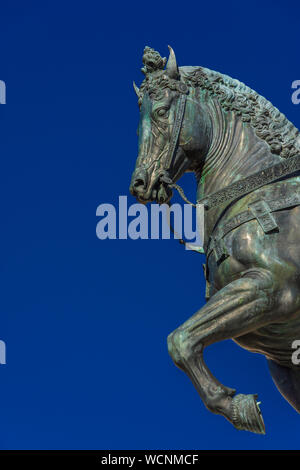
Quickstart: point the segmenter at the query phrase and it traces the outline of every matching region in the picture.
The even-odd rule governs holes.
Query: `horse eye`
[[[167,112],[167,109],[166,108],[162,108],[158,110],[157,113],[159,116],[165,116]]]

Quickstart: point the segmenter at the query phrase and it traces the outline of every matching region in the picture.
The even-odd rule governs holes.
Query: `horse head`
[[[194,98],[195,89],[185,83],[178,67],[173,49],[169,46],[169,56],[168,63],[159,53],[148,47],[144,51],[142,72],[146,75],[140,89],[134,84],[134,88],[139,100],[140,114],[140,120],[138,129],[139,143],[139,152],[129,191],[141,202],[156,201],[160,203],[167,203],[172,197],[171,184],[175,183],[186,171],[191,171],[198,165],[208,148],[210,132],[210,123],[206,113],[202,112],[201,106]]]

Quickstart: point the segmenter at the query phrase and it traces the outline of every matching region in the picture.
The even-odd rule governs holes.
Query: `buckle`
[[[255,202],[248,205],[249,210],[250,210],[253,215],[257,220],[264,231],[266,233],[268,233],[274,230],[279,230],[279,228],[274,217],[271,213],[271,210],[267,202],[263,200],[260,200]]]
[[[229,257],[229,254],[224,241],[223,238],[218,239],[214,238],[213,239],[213,251],[216,261],[218,264],[220,263],[228,257]]]

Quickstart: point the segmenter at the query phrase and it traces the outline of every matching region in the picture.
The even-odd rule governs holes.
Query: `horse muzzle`
[[[148,181],[148,176],[146,170],[141,168],[137,168],[134,172],[132,176],[130,187],[129,189],[131,194],[136,197],[137,197],[143,193],[144,193],[147,187]]]
[[[137,198],[139,202],[144,203],[155,201],[161,204],[166,203],[171,199],[172,195],[172,191],[169,186],[172,182],[172,181],[165,172],[158,175],[148,184],[149,180],[146,170],[142,169],[137,169],[133,174],[130,187],[130,192],[133,196]]]

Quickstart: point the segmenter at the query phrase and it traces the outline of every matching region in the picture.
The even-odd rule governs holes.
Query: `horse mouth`
[[[173,194],[172,190],[169,185],[163,182],[158,182],[153,188],[149,188],[146,192],[142,187],[139,192],[139,188],[135,188],[134,195],[137,199],[139,203],[146,204],[150,202],[156,202],[159,204],[164,204],[169,202]]]

